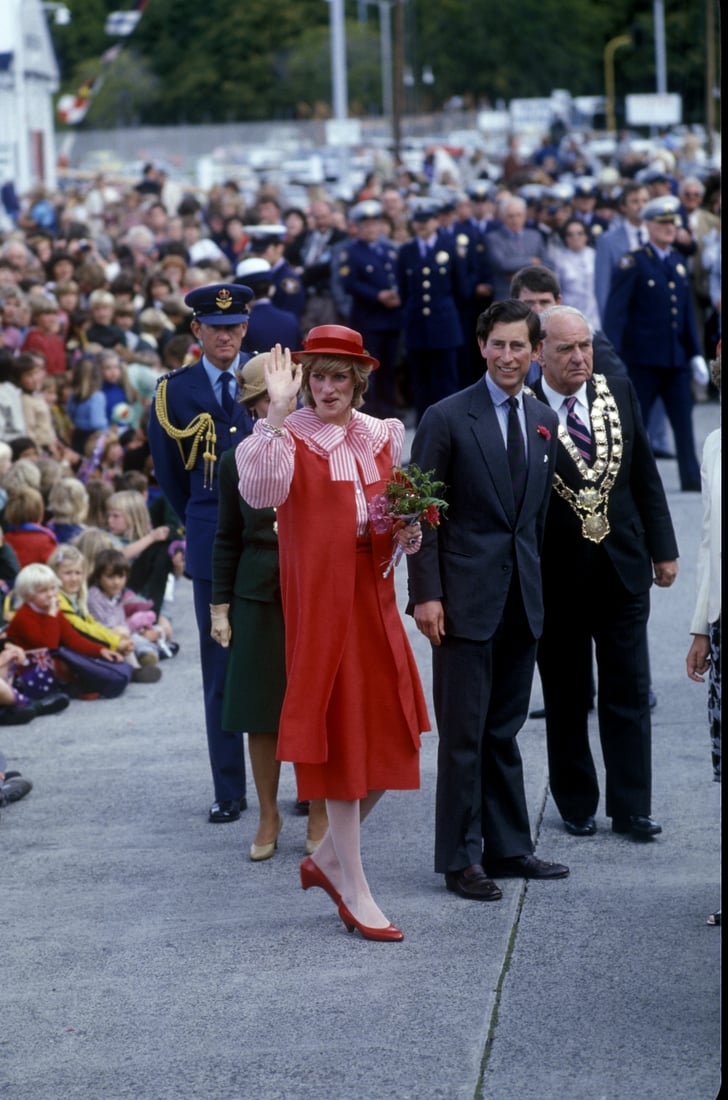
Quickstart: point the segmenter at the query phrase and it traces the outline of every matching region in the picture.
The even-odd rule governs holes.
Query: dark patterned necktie
[[[220,381],[221,395],[221,403],[223,410],[228,417],[232,418],[235,403],[230,390],[230,376],[229,372],[225,371],[221,373]]]
[[[586,427],[575,411],[576,396],[572,396],[564,401],[567,408],[567,418],[566,423],[567,431],[579,453],[587,464],[591,464],[593,455],[591,435]]]
[[[525,444],[518,416],[518,400],[512,396],[506,400],[509,407],[507,431],[507,454],[513,488],[514,499],[517,511],[520,510],[525,490],[527,470]]]

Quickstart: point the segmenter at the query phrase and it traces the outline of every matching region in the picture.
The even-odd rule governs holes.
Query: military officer
[[[284,257],[286,227],[282,224],[259,224],[245,226],[245,231],[249,239],[246,256],[265,259],[271,266],[271,282],[273,289],[271,299],[275,307],[295,314],[299,322],[306,302],[306,292],[301,279],[294,269]]]
[[[482,358],[475,334],[477,318],[492,303],[492,288],[485,258],[485,236],[501,225],[495,214],[496,185],[486,179],[477,179],[467,189],[466,194],[472,210],[469,216],[456,222],[454,226],[454,242],[459,254],[467,257],[469,287],[466,299],[460,303],[460,315],[465,341],[459,357],[459,363],[461,387],[472,384],[482,376]]]
[[[463,333],[457,307],[458,299],[467,295],[469,285],[466,258],[459,255],[456,249],[446,247],[438,235],[438,207],[426,200],[414,207],[411,217],[415,237],[402,244],[398,254],[397,280],[404,308],[404,337],[416,413],[418,422],[428,406],[459,390],[458,351],[463,342]]]
[[[372,375],[364,409],[370,415],[388,417],[396,415],[396,373],[399,360],[401,335],[403,321],[401,300],[397,284],[397,246],[383,235],[382,206],[377,200],[369,199],[358,203],[350,209],[348,217],[357,226],[357,239],[346,245],[340,256],[339,275],[345,290],[351,297],[350,326],[361,334],[367,353],[380,361],[379,370]]]
[[[704,368],[693,310],[689,277],[683,257],[671,249],[679,222],[679,198],[666,194],[651,200],[642,208],[641,215],[648,232],[648,244],[623,255],[613,274],[603,320],[603,330],[628,368],[640,401],[643,418],[647,423],[656,398],[661,397],[674,434],[681,487],[683,491],[700,491],[700,470],[695,448],[692,419],[692,374]]]
[[[590,177],[579,177],[574,182],[574,193],[572,201],[573,211],[573,217],[582,222],[587,231],[589,245],[595,248],[598,239],[609,227],[608,221],[596,213],[598,190],[596,180]]]
[[[277,343],[292,350],[299,350],[302,345],[302,336],[299,321],[292,312],[277,308],[270,299],[273,291],[271,264],[259,257],[250,256],[237,263],[235,283],[250,287],[253,292],[247,329],[241,345],[242,351],[251,355],[268,351]]]
[[[215,800],[209,812],[210,823],[234,822],[246,806],[246,780],[242,732],[228,732],[221,727],[221,709],[229,651],[211,639],[210,605],[212,601],[212,549],[216,530],[218,501],[216,465],[220,455],[252,431],[252,424],[245,406],[234,401],[237,390],[235,371],[250,357],[239,352],[248,322],[247,304],[254,294],[248,287],[234,284],[214,284],[188,292],[184,302],[193,312],[191,330],[202,351],[201,359],[160,378],[151,410],[148,431],[156,478],[164,494],[185,526],[187,571],[192,579],[196,618],[199,634],[206,726]]]

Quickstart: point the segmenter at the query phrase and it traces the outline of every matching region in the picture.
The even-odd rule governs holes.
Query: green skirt
[[[222,725],[227,730],[257,733],[274,733],[278,731],[280,713],[286,687],[284,622],[280,602],[260,602],[233,596],[230,614],[232,637],[223,704]]]

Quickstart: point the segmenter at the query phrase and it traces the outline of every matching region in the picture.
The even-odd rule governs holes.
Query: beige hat
[[[249,359],[237,373],[241,399],[244,404],[248,404],[262,396],[267,392],[264,376],[264,368],[269,358],[269,352],[264,352],[256,355]]]

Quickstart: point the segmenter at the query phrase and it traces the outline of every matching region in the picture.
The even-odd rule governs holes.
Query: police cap
[[[245,285],[224,283],[205,286],[191,291],[185,296],[185,303],[193,312],[193,319],[205,324],[214,325],[233,325],[243,323],[248,320],[247,304],[253,296],[252,290]]]
[[[260,257],[251,256],[240,261],[236,267],[236,283],[247,285],[253,287],[263,282],[270,282],[271,265],[267,261]]]
[[[374,220],[382,217],[383,209],[381,203],[374,199],[368,199],[360,202],[351,207],[348,213],[348,218],[353,222],[358,223],[364,220]]]
[[[413,222],[424,221],[437,218],[440,210],[439,204],[431,200],[425,199],[419,201],[411,207],[410,217]]]
[[[641,209],[641,217],[643,221],[653,221],[665,223],[673,223],[679,219],[680,201],[675,195],[664,195],[651,200]]]
[[[258,224],[244,226],[244,231],[249,239],[247,250],[251,252],[262,252],[272,244],[282,243],[287,231],[286,226],[282,224]]]
[[[476,202],[493,201],[497,193],[497,188],[490,180],[482,179],[477,179],[467,189],[467,195],[471,200]]]

